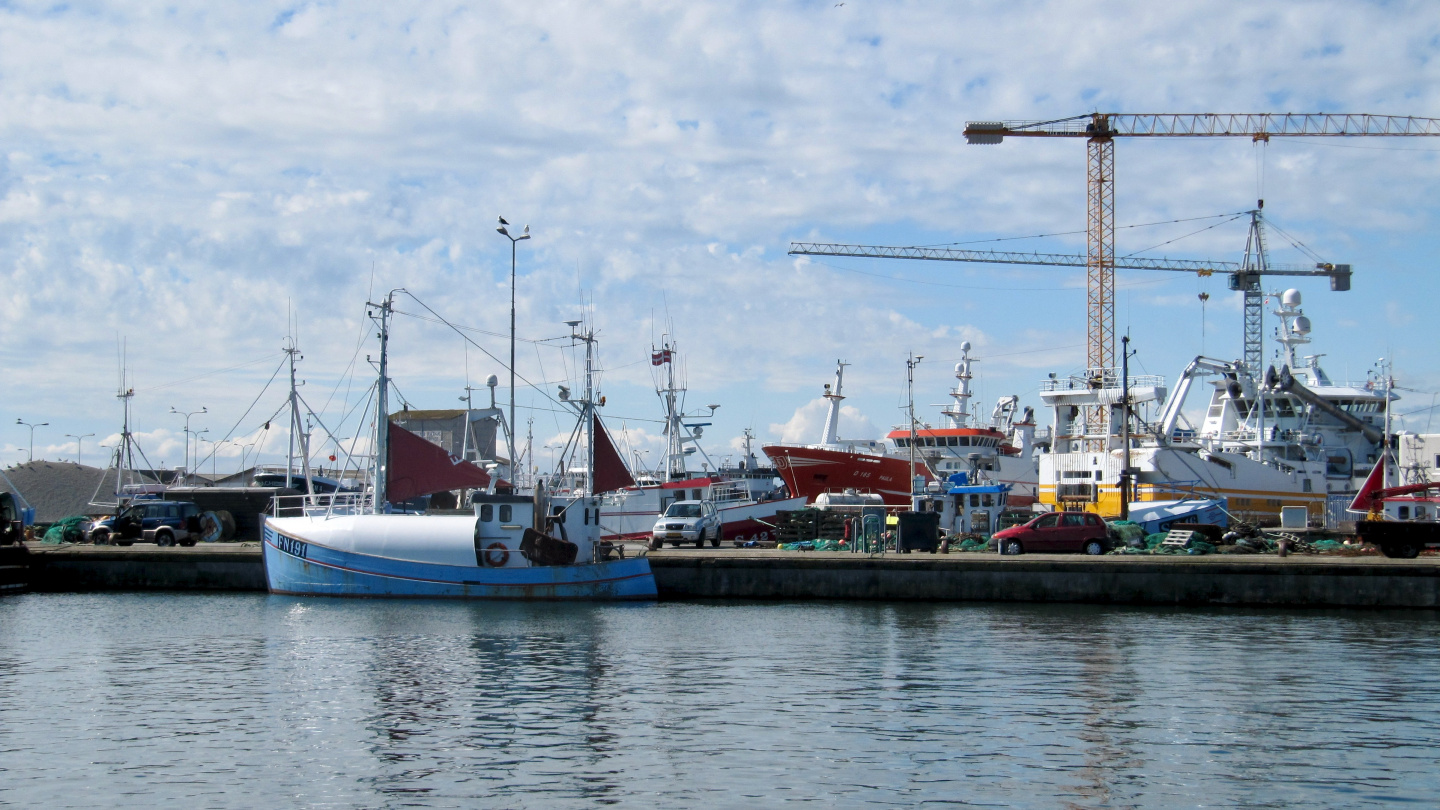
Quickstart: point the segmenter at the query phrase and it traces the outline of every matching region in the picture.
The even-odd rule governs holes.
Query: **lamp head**
[[[509,235],[507,229],[503,226],[496,228],[497,232],[508,237]]]

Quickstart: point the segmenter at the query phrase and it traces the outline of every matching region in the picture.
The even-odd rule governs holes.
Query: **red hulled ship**
[[[819,443],[803,445],[772,445],[763,448],[793,496],[803,496],[811,502],[820,494],[850,491],[879,494],[887,505],[909,506],[912,490],[912,475],[928,481],[948,478],[951,474],[978,470],[994,482],[1010,485],[1009,506],[1027,510],[1036,497],[1038,476],[1034,456],[1035,426],[1032,408],[1019,409],[1018,396],[999,400],[989,426],[976,425],[968,411],[971,373],[970,343],[963,342],[963,361],[955,366],[957,387],[948,393],[956,402],[941,412],[948,423],[941,427],[922,425],[895,428],[884,440],[844,440],[837,433],[845,362],[838,363],[834,386],[826,385],[824,396],[830,403]]]

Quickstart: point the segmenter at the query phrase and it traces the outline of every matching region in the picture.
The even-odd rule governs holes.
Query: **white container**
[[[1281,508],[1281,528],[1286,529],[1298,529],[1302,530],[1307,528],[1308,514],[1308,509],[1304,506],[1285,506]]]

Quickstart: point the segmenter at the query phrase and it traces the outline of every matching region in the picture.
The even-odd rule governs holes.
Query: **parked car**
[[[1093,555],[1103,554],[1113,546],[1109,528],[1097,514],[1085,512],[1055,512],[1041,515],[1024,524],[999,531],[994,536],[998,542],[1001,554],[1064,552],[1082,552]]]
[[[718,547],[722,538],[722,524],[717,510],[711,501],[688,500],[671,503],[664,513],[658,518],[652,530],[651,548],[658,549],[668,542],[677,547],[686,542],[694,542],[697,548],[702,548],[707,538],[713,547]]]
[[[200,510],[193,502],[145,500],[135,502],[115,516],[96,521],[90,532],[90,539],[97,544],[111,544],[127,546],[138,540],[155,543],[162,546],[180,545],[195,546],[200,528]]]

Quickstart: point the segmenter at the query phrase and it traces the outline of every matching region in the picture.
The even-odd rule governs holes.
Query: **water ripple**
[[[30,595],[0,599],[0,807],[128,807],[167,802],[199,807],[576,807],[613,804],[678,807],[967,805],[1005,807],[1359,807],[1432,802],[1439,791],[1440,712],[1428,698],[1440,684],[1440,627],[1433,613],[1133,609],[1071,606],[802,604],[496,605],[291,599],[256,595]]]

